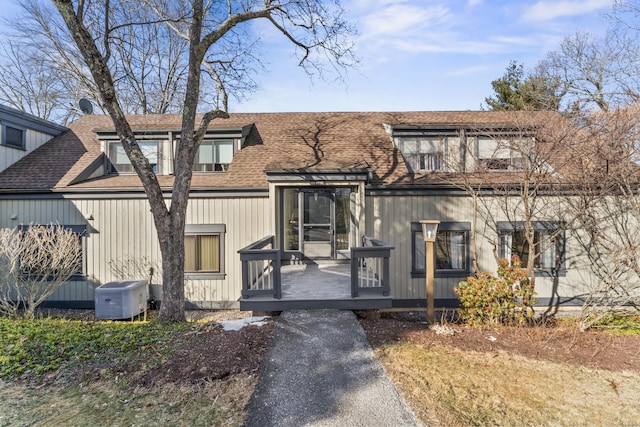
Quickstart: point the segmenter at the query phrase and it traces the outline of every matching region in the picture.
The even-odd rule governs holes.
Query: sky
[[[234,104],[234,111],[411,111],[434,110],[479,110],[485,98],[493,94],[491,81],[502,76],[511,59],[524,64],[525,68],[532,68],[551,51],[557,49],[562,38],[578,31],[588,31],[594,34],[604,33],[607,22],[604,14],[609,11],[611,0],[342,0],[348,19],[356,25],[360,34],[355,40],[360,61],[358,68],[349,71],[344,82],[310,80],[297,66],[290,49],[283,47],[279,56],[270,59],[267,74],[259,79],[262,89],[240,105]]]
[[[230,111],[235,112],[345,111],[389,111],[476,110],[481,109],[485,98],[492,95],[491,81],[501,77],[512,59],[531,69],[550,51],[557,49],[562,38],[580,31],[587,31],[595,35],[602,34],[607,26],[606,15],[612,0],[343,0],[347,20],[356,27],[359,33],[355,39],[356,53],[360,60],[359,65],[349,70],[342,81],[334,74],[329,74],[325,81],[317,78],[310,79],[297,65],[292,45],[272,31],[265,30],[263,36],[265,71],[256,78],[261,88],[242,102],[230,100]],[[17,11],[13,0],[0,0],[0,8],[6,18]]]

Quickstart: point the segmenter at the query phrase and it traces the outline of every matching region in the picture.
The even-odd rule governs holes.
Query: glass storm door
[[[312,258],[332,258],[334,250],[334,216],[335,218],[333,193],[329,190],[322,190],[310,189],[302,191],[302,251],[305,257]]]

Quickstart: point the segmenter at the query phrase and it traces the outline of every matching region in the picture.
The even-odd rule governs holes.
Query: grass
[[[196,385],[180,386],[168,385],[146,389],[125,389],[115,381],[100,380],[83,386],[75,385],[62,387],[33,389],[19,384],[11,384],[0,382],[0,425],[73,426],[193,426],[238,425],[248,396],[246,390],[254,390],[256,378],[244,375],[239,375],[225,381],[213,381]]]
[[[0,379],[15,379],[21,376],[23,380],[41,381],[42,377],[63,367],[70,368],[81,362],[106,363],[115,361],[135,363],[142,360],[148,363],[161,357],[164,351],[169,351],[175,343],[174,334],[181,329],[185,329],[190,326],[186,324],[165,325],[155,322],[101,322],[70,320],[49,318],[28,320],[17,320],[6,318],[0,318]]]
[[[400,392],[413,409],[420,421],[426,425],[468,426],[481,425],[511,426],[516,425],[636,425],[640,417],[640,376],[636,373],[597,371],[540,361],[499,353],[480,353],[439,346],[427,348],[404,342],[388,344],[376,350],[389,375],[396,384]]]
[[[620,314],[615,314],[601,320],[593,327],[596,329],[603,329],[615,334],[636,335],[640,335],[640,315]]]
[[[128,382],[129,377],[121,372],[123,366],[133,367],[134,372],[139,373],[161,364],[174,351],[185,343],[179,337],[179,332],[191,327],[190,323],[174,324],[162,324],[154,322],[101,322],[55,319],[15,320],[0,317],[0,425],[121,426],[143,425],[166,426],[187,425],[191,426],[236,425],[240,424],[244,406],[255,386],[256,376],[241,374],[222,380],[203,381],[196,384],[168,384],[149,388],[135,387]]]

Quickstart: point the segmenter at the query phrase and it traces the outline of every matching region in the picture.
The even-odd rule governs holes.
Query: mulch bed
[[[602,331],[579,332],[577,329],[564,326],[512,327],[501,326],[494,328],[476,328],[454,325],[447,326],[454,331],[453,335],[439,334],[429,329],[426,323],[416,319],[401,319],[390,316],[379,319],[361,319],[361,323],[373,348],[389,342],[396,341],[410,342],[422,346],[448,346],[467,351],[488,352],[505,352],[534,359],[614,371],[626,370],[640,372],[640,335],[616,335]]]
[[[253,374],[257,373],[261,359],[266,351],[274,329],[274,323],[272,319],[264,326],[247,326],[238,331],[225,331],[218,323],[206,323],[198,326],[191,331],[187,332],[183,338],[184,342],[181,349],[175,353],[161,365],[145,373],[136,383],[141,386],[149,386],[162,385],[168,383],[193,383],[223,379],[236,374]]]

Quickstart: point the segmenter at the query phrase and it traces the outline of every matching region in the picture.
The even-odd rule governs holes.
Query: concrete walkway
[[[276,331],[261,366],[261,379],[247,407],[246,427],[295,426],[413,426],[419,425],[398,394],[372,350],[360,325],[351,311],[324,310],[284,311],[276,322]]]

